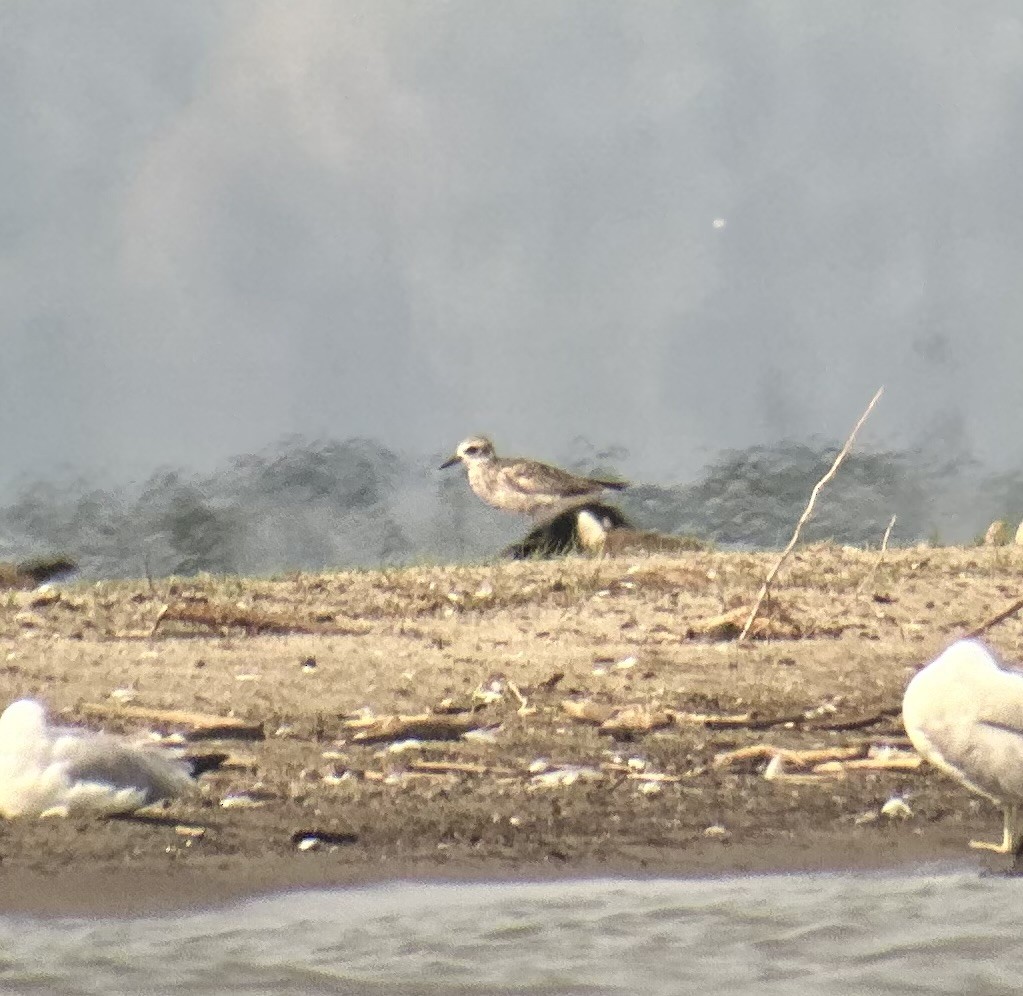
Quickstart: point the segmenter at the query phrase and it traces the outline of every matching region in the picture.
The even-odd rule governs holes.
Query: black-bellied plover
[[[473,436],[461,442],[452,456],[441,465],[441,470],[459,462],[465,465],[470,486],[478,497],[495,508],[536,517],[552,513],[567,503],[595,497],[607,489],[619,490],[627,486],[626,482],[578,476],[542,462],[520,458],[498,458],[490,440],[481,436]]]
[[[1001,843],[971,841],[971,846],[1012,855],[1015,867],[1023,854],[1023,825],[1020,818],[1023,805],[1023,673],[1003,668],[979,640],[959,640],[914,676],[904,695],[902,711],[904,726],[915,748],[928,761],[976,793],[994,802],[1004,813],[1004,831]]]

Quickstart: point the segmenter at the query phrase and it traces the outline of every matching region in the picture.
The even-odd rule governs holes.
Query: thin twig
[[[851,448],[857,434],[883,393],[883,387],[880,387],[860,417],[827,473],[818,481],[812,490],[808,503],[796,525],[792,538],[768,574],[762,586],[743,628],[738,637],[738,642],[743,641],[749,632],[770,589],[771,584],[783,564],[798,541],[802,528],[812,514],[817,497],[822,487],[833,479],[840,465]]]
[[[868,574],[856,589],[854,599],[859,597],[863,592],[873,581],[882,563],[886,553],[889,539],[897,518],[896,514],[893,514],[884,533],[880,549],[879,554]]]
[[[997,624],[1014,615],[1023,608],[1023,598],[1020,598],[973,629],[964,634],[960,639],[971,639],[979,636]]]

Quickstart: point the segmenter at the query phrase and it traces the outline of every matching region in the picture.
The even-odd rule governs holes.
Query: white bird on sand
[[[34,700],[23,699],[10,704],[0,716],[0,817],[77,815],[82,813],[127,814],[159,800],[179,796],[191,790],[195,784],[187,764],[154,745],[135,743],[114,736],[77,729],[48,727],[44,708]]]
[[[1023,827],[1020,823],[1020,810],[1023,805],[1023,672],[1002,667],[983,644],[976,640],[959,640],[913,677],[903,698],[903,722],[914,747],[927,760],[977,794],[989,799],[1004,811],[1004,830],[1002,843],[971,841],[970,846],[1019,857],[1023,851]]]

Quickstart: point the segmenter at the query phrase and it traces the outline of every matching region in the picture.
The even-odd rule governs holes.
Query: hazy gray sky
[[[632,451],[627,472],[664,483],[692,475],[716,449],[809,434],[843,437],[879,383],[888,387],[867,441],[961,443],[999,464],[1023,462],[1019,417],[1023,350],[1023,8],[1016,2],[642,2],[578,0],[408,2],[152,0],[6,2],[0,6],[0,241],[2,480],[58,465],[143,471],[165,462],[201,467],[291,434],[373,437],[408,454],[446,451],[470,432],[489,431],[501,449],[557,457],[577,435]]]

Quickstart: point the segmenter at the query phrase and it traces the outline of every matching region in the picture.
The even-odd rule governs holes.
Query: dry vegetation
[[[0,878],[9,907],[70,908],[96,902],[68,892],[69,873],[103,875],[113,891],[141,905],[299,882],[332,882],[410,873],[509,875],[539,870],[717,872],[885,863],[939,857],[978,861],[965,847],[969,835],[995,836],[999,816],[911,755],[897,714],[902,692],[913,669],[1020,594],[1023,547],[864,550],[823,545],[795,549],[772,586],[747,640],[735,640],[777,554],[693,552],[676,556],[409,568],[268,579],[221,578],[85,585],[7,594],[0,612],[2,698],[36,695],[62,720],[126,732],[183,733],[190,753],[226,755],[226,763],[201,777],[201,795],[145,820],[11,822],[0,829]],[[1023,627],[1012,617],[990,632],[991,643],[1018,660]],[[60,871],[61,896],[45,885]]]

